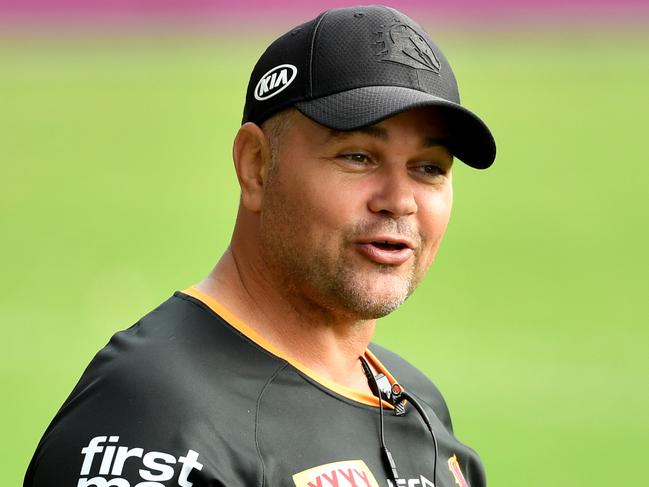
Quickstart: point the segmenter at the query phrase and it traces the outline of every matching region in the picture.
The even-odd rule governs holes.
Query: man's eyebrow
[[[425,139],[423,146],[426,148],[441,146],[448,148],[450,148],[451,140],[447,137],[429,137]]]
[[[333,139],[342,140],[349,138],[357,134],[365,134],[383,141],[389,141],[389,136],[388,131],[383,127],[372,125],[373,126],[363,127],[348,131],[342,131],[333,129],[329,129],[329,133],[327,139],[329,141]],[[422,145],[423,148],[428,148],[440,146],[449,148],[450,139],[446,137],[427,137],[424,141]]]
[[[333,129],[329,129],[328,140],[334,139],[338,139],[340,140],[345,139],[357,134],[365,134],[370,136],[376,138],[386,141],[388,140],[388,133],[385,128],[374,125],[371,126],[363,127],[357,129],[346,131],[342,131]]]

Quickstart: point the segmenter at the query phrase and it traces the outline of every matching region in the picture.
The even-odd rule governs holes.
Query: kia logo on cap
[[[275,67],[270,70],[263,75],[257,84],[254,91],[254,96],[259,102],[270,98],[276,95],[288,87],[296,77],[297,73],[297,68],[290,64],[283,64]]]

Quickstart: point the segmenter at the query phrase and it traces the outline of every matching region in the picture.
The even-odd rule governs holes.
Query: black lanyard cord
[[[385,443],[384,432],[384,416],[381,394],[380,396],[380,390],[376,378],[372,372],[369,365],[364,357],[360,357],[361,364],[368,379],[369,384],[375,387],[370,387],[375,393],[379,402],[380,424],[380,447],[382,460],[385,468],[391,475],[392,479],[396,485],[398,478],[399,478],[395,463],[391,453],[388,449]]]
[[[401,389],[400,395],[394,399],[397,400],[407,400],[415,408],[426,425],[431,435],[433,441],[434,451],[433,478],[433,482],[435,486],[437,486],[436,475],[437,464],[438,458],[438,443],[435,435],[433,431],[432,425],[426,413],[417,400],[415,400],[413,396],[402,390]]]
[[[395,414],[401,415],[405,413],[404,400],[411,404],[419,414],[431,435],[433,442],[434,449],[433,480],[434,485],[437,486],[437,480],[436,476],[438,457],[438,443],[429,418],[419,402],[410,394],[403,390],[401,386],[396,383],[392,385],[389,391],[382,391],[379,387],[376,377],[364,357],[359,357],[368,380],[370,387],[379,400],[380,426],[380,441],[382,457],[386,470],[391,473],[392,479],[396,486],[398,478],[396,466],[391,453],[387,448],[384,437],[384,416],[382,401],[384,397],[389,402],[395,407]]]

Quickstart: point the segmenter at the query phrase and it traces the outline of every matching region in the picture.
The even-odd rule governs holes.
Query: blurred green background
[[[454,215],[440,254],[426,281],[403,308],[380,323],[376,341],[401,353],[433,378],[447,398],[458,437],[481,452],[491,486],[606,486],[641,485],[649,434],[647,273],[649,269],[648,190],[649,35],[640,32],[580,30],[566,34],[539,29],[532,32],[459,34],[451,29],[433,34],[456,69],[464,102],[486,119],[496,135],[500,152],[495,166],[484,173],[456,165]],[[19,485],[40,436],[94,354],[115,331],[127,327],[169,295],[202,279],[228,244],[239,194],[229,150],[239,123],[247,78],[260,50],[278,32],[268,32],[235,43],[226,37],[5,41],[0,45],[0,210],[1,248],[0,317],[3,351],[0,362],[2,376],[0,486]]]

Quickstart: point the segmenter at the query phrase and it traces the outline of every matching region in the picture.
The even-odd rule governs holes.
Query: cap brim
[[[296,103],[295,107],[306,116],[323,125],[335,130],[348,131],[375,124],[385,119],[405,111],[426,106],[437,107],[443,111],[443,118],[447,124],[450,137],[449,148],[456,157],[471,167],[482,169],[489,167],[495,161],[496,149],[495,141],[487,125],[476,115],[460,105],[414,89],[391,86],[371,86],[346,91],[312,100]]]

